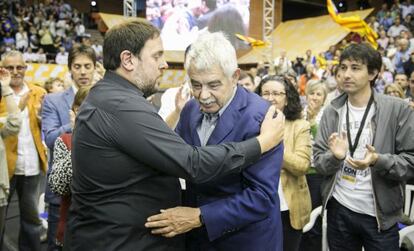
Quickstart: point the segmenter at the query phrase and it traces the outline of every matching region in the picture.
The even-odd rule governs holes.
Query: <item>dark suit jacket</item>
[[[72,132],[72,129],[70,123],[70,119],[69,110],[71,109],[74,98],[74,92],[72,88],[64,91],[65,92],[50,94],[46,95],[43,101],[42,110],[42,131],[46,144],[50,151],[50,154],[48,164],[48,175],[50,172],[52,167],[53,159],[53,155],[54,145],[57,138],[59,136],[62,134]],[[60,204],[60,196],[57,195],[51,192],[48,186],[46,186],[46,190],[45,197],[46,202],[56,204]]]
[[[282,250],[282,230],[278,192],[279,177],[283,159],[283,144],[262,156],[260,160],[246,169],[241,173],[235,173],[211,182],[200,184],[189,183],[187,187],[190,206],[200,207],[205,226],[188,235],[188,250]],[[257,95],[248,91],[242,87],[238,87],[234,98],[219,119],[215,128],[206,145],[217,144],[224,142],[238,142],[259,134],[260,130],[260,125],[268,108],[268,103]],[[200,146],[200,141],[196,128],[201,124],[202,116],[199,104],[196,100],[190,100],[183,110],[176,131],[188,143],[195,146]]]
[[[177,177],[199,182],[205,182],[217,177],[240,171],[244,167],[260,159],[260,146],[257,140],[253,139],[240,143],[231,143],[215,146],[199,148],[188,145],[164,123],[154,108],[143,96],[142,92],[131,83],[114,72],[107,71],[103,79],[94,86],[80,108],[73,133],[72,150],[73,177],[72,186],[72,200],[65,239],[65,250],[114,250],[118,251],[143,250],[184,250],[184,237],[166,238],[153,235],[144,227],[147,217],[159,213],[159,210],[180,205],[180,186]]]

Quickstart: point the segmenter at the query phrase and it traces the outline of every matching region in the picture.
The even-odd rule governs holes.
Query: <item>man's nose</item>
[[[159,66],[160,71],[161,70],[168,69],[168,65],[166,61],[165,62],[165,58],[164,57],[160,65]]]
[[[344,78],[349,78],[351,75],[351,69],[347,69],[345,70],[344,70],[342,74]]]
[[[203,100],[205,99],[209,99],[211,95],[207,87],[203,86],[200,91],[199,98]]]

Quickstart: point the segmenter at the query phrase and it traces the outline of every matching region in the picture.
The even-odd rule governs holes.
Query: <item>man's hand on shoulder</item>
[[[260,135],[256,137],[261,147],[261,152],[264,153],[268,151],[280,143],[283,139],[284,134],[285,118],[284,114],[280,110],[276,110],[275,106],[270,106],[270,107],[266,114],[261,126]]]
[[[201,212],[199,208],[181,207],[169,208],[171,209],[161,210],[161,214],[154,215],[148,218],[145,227],[153,229],[151,231],[152,235],[153,234],[161,235],[168,238],[173,237],[180,234],[185,233],[191,230],[202,226],[200,219]]]

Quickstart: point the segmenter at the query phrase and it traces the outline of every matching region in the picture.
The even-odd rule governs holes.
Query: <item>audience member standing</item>
[[[363,247],[367,250],[399,250],[399,238],[397,222],[402,214],[403,200],[403,186],[406,180],[414,175],[414,130],[412,126],[414,122],[414,111],[408,108],[407,102],[394,98],[375,93],[372,88],[382,64],[380,54],[367,44],[353,44],[346,48],[341,56],[338,74],[338,84],[342,86],[344,93],[333,101],[324,111],[314,146],[314,154],[315,168],[325,177],[322,187],[323,205],[327,210],[327,224],[328,244],[330,250],[359,250]]]
[[[53,153],[54,145],[57,137],[64,133],[71,133],[73,128],[70,118],[70,111],[75,95],[79,88],[90,87],[93,83],[93,76],[96,64],[96,58],[95,51],[90,47],[79,45],[80,46],[75,46],[70,50],[68,58],[68,67],[74,83],[70,88],[63,92],[54,94],[47,95],[43,101],[42,114],[42,131],[44,135],[46,144],[50,151],[49,165],[48,174],[49,174],[52,167]],[[48,186],[46,188],[45,200],[49,203],[48,220],[49,225],[48,230],[48,251],[56,250],[55,240],[56,234],[56,230],[59,218],[59,213],[60,197],[50,191]]]
[[[311,141],[313,145],[324,109],[324,105],[327,97],[327,91],[325,82],[317,80],[311,80],[308,84],[305,93],[306,93],[307,105],[304,109],[304,114],[305,118],[310,124]],[[311,155],[311,164],[306,176],[307,181],[311,197],[312,206],[312,210],[322,205],[322,198],[320,188],[323,180],[323,176],[317,172],[314,166],[313,159]],[[321,217],[318,217],[313,228],[303,235],[300,246],[300,250],[307,251],[318,251],[322,250],[322,222]]]
[[[3,54],[2,60],[2,64],[11,74],[11,80],[10,85],[13,90],[15,100],[19,105],[22,117],[22,123],[20,131],[17,136],[9,136],[4,140],[6,149],[10,180],[10,199],[16,190],[19,200],[20,217],[19,250],[40,251],[40,237],[41,223],[39,218],[38,205],[40,193],[40,188],[41,172],[45,172],[47,168],[47,163],[46,150],[42,142],[40,125],[41,123],[39,111],[41,107],[41,103],[45,92],[42,88],[24,82],[24,78],[27,66],[20,51],[11,51]],[[4,106],[0,106],[0,114],[4,113]]]
[[[305,224],[308,223],[311,211],[311,200],[309,190],[305,176],[310,166],[311,145],[310,130],[309,123],[302,118],[302,108],[298,92],[286,77],[272,76],[263,78],[257,89],[258,94],[268,101],[283,113],[286,117],[284,136],[284,145],[283,164],[281,172],[278,191],[280,200],[280,207],[283,229],[283,251],[298,251],[302,235],[302,229]]]

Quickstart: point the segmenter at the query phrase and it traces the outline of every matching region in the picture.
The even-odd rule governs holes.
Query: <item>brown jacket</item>
[[[311,201],[310,194],[305,175],[310,165],[311,148],[310,127],[309,123],[302,119],[292,121],[286,121],[285,125],[284,144],[284,157],[283,166],[281,172],[281,179],[284,196],[288,205],[291,225],[294,229],[301,230],[306,223],[308,223],[311,210]]]
[[[42,142],[40,121],[37,120],[38,107],[40,107],[42,103],[43,97],[46,93],[44,89],[31,84],[27,84],[28,88],[31,90],[27,105],[29,111],[30,127],[39,156],[40,164],[40,168],[46,173],[47,168],[47,164],[46,149]],[[14,175],[17,157],[18,135],[8,136],[9,137],[4,138],[4,142],[6,150],[9,178],[11,179]],[[5,101],[3,98],[0,104],[0,116],[4,116],[7,114]]]

